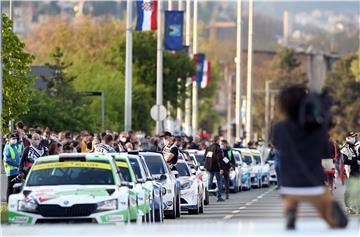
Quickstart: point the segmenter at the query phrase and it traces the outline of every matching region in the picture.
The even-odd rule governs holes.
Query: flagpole
[[[191,135],[191,85],[192,81],[191,77],[188,77],[186,83],[186,88],[185,109],[185,132],[187,135]],[[186,0],[186,18],[185,33],[186,37],[185,38],[186,42],[186,46],[187,46],[189,51],[189,55],[191,55],[190,50],[190,45],[191,37],[190,33],[191,29],[191,0]]]
[[[163,104],[163,59],[162,38],[162,4],[161,0],[158,0],[157,19],[157,69],[156,94],[156,104],[158,108],[158,110],[160,110],[160,106],[164,105]],[[161,134],[163,130],[162,123],[159,119],[160,118],[157,118],[156,123],[156,132],[157,134]],[[160,114],[160,111],[157,113]]]
[[[178,87],[177,104],[177,121],[179,125],[179,130],[181,133],[182,129],[182,113],[181,104],[182,100],[181,93],[181,78],[179,78],[177,79]],[[182,0],[178,0],[178,10],[181,11],[182,9]]]
[[[248,55],[247,76],[247,95],[246,122],[247,140],[250,141],[253,139],[252,118],[252,94],[253,90],[252,71],[252,65],[253,61],[252,57],[253,51],[253,0],[249,0],[249,11],[248,42]]]
[[[195,79],[192,83],[192,128],[193,136],[196,136],[198,131],[198,87],[197,82]],[[198,0],[194,0],[194,7],[193,26],[193,55],[195,55],[198,53],[197,44],[197,32],[198,4]]]
[[[168,0],[168,10],[171,11],[173,7],[172,0]]]
[[[124,127],[125,131],[130,131],[132,128],[132,29],[131,25],[132,21],[132,0],[127,0],[127,12],[126,33],[126,57],[125,62],[126,66],[125,71],[125,116],[124,123],[125,121]]]
[[[235,59],[236,67],[236,105],[235,112],[236,134],[236,138],[238,139],[242,137],[243,136],[242,127],[242,118],[241,113],[242,107],[242,103],[241,99],[242,95],[242,76],[241,72],[242,62],[242,45],[241,41],[242,33],[242,0],[237,0],[237,40],[236,61]]]

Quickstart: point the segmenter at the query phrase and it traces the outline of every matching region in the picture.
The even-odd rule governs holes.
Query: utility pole
[[[231,120],[232,96],[232,76],[229,75],[227,65],[225,65],[224,70],[224,79],[225,83],[227,83],[227,122],[227,138],[228,142],[231,142],[231,132],[232,134]]]
[[[273,80],[266,80],[265,85],[265,134],[264,132],[265,137],[264,138],[266,146],[269,142],[269,138],[270,122],[270,84],[274,82]]]
[[[178,86],[177,105],[177,121],[179,125],[179,130],[181,133],[182,129],[182,112],[181,105],[182,101],[181,90],[181,78],[178,78],[177,81]],[[178,10],[181,11],[182,11],[182,0],[179,0],[178,3]]]
[[[253,88],[252,75],[252,66],[253,58],[252,60],[253,52],[253,4],[253,0],[249,0],[249,16],[248,37],[248,55],[247,76],[247,100],[246,119],[246,123],[247,139],[248,141],[252,140],[253,136],[252,111],[252,92]]]
[[[163,62],[162,33],[162,4],[161,0],[158,0],[157,19],[158,20],[157,24],[157,74],[156,89],[157,87],[156,94],[156,103],[158,110],[158,114],[160,114],[160,108],[163,104]],[[157,134],[161,134],[163,130],[162,121],[161,122],[159,118],[157,118],[156,125],[156,132]]]
[[[125,66],[126,64],[125,71],[125,110],[124,125],[125,131],[130,131],[132,128],[132,25],[131,27],[132,19],[132,0],[127,0],[127,12],[126,33],[126,53]]]
[[[198,130],[198,87],[197,82],[195,79],[192,83],[193,88],[192,99],[192,130],[194,138],[197,134]],[[198,0],[194,0],[194,7],[193,26],[193,55],[195,55],[198,53],[197,44],[197,30],[198,10]]]
[[[191,135],[191,89],[192,79],[193,78],[189,77],[186,82],[186,88],[185,109],[185,132],[187,135]],[[191,19],[191,2],[190,0],[186,0],[186,17],[185,34],[186,46],[188,47],[189,51],[189,55],[191,55],[190,50],[191,33],[190,35],[191,28],[191,23],[190,25]]]
[[[236,94],[235,113],[236,135],[236,139],[243,137],[241,112],[242,110],[242,100],[241,102],[242,95],[242,91],[243,87],[242,82],[242,75],[241,71],[242,63],[242,43],[241,39],[242,35],[242,0],[237,0],[237,42],[236,57],[235,61],[236,65]]]
[[[13,12],[14,14],[13,9],[13,0],[9,0],[9,16],[10,20],[14,21],[13,20]]]

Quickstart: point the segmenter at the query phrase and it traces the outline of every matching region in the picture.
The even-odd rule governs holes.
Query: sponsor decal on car
[[[116,162],[117,166],[125,168],[128,168],[128,164],[126,162],[120,161],[118,161]]]
[[[51,162],[53,163],[49,163],[41,164],[37,165],[32,168],[33,171],[46,169],[61,168],[94,168],[111,170],[111,165],[98,162]]]

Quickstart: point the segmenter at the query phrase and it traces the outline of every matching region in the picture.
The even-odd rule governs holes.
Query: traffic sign
[[[165,107],[162,105],[155,105],[151,108],[150,112],[152,119],[156,121],[161,121],[165,119],[167,115],[167,111]]]

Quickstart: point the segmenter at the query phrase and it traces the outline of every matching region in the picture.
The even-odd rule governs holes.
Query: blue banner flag
[[[165,11],[165,35],[164,40],[165,48],[166,50],[177,51],[183,49],[184,45],[183,44],[183,30],[184,12],[182,11]]]
[[[193,80],[196,80],[198,86],[200,86],[202,82],[204,73],[204,72],[205,54],[201,53],[194,55],[194,62],[196,66],[196,73],[194,78],[193,76]]]

